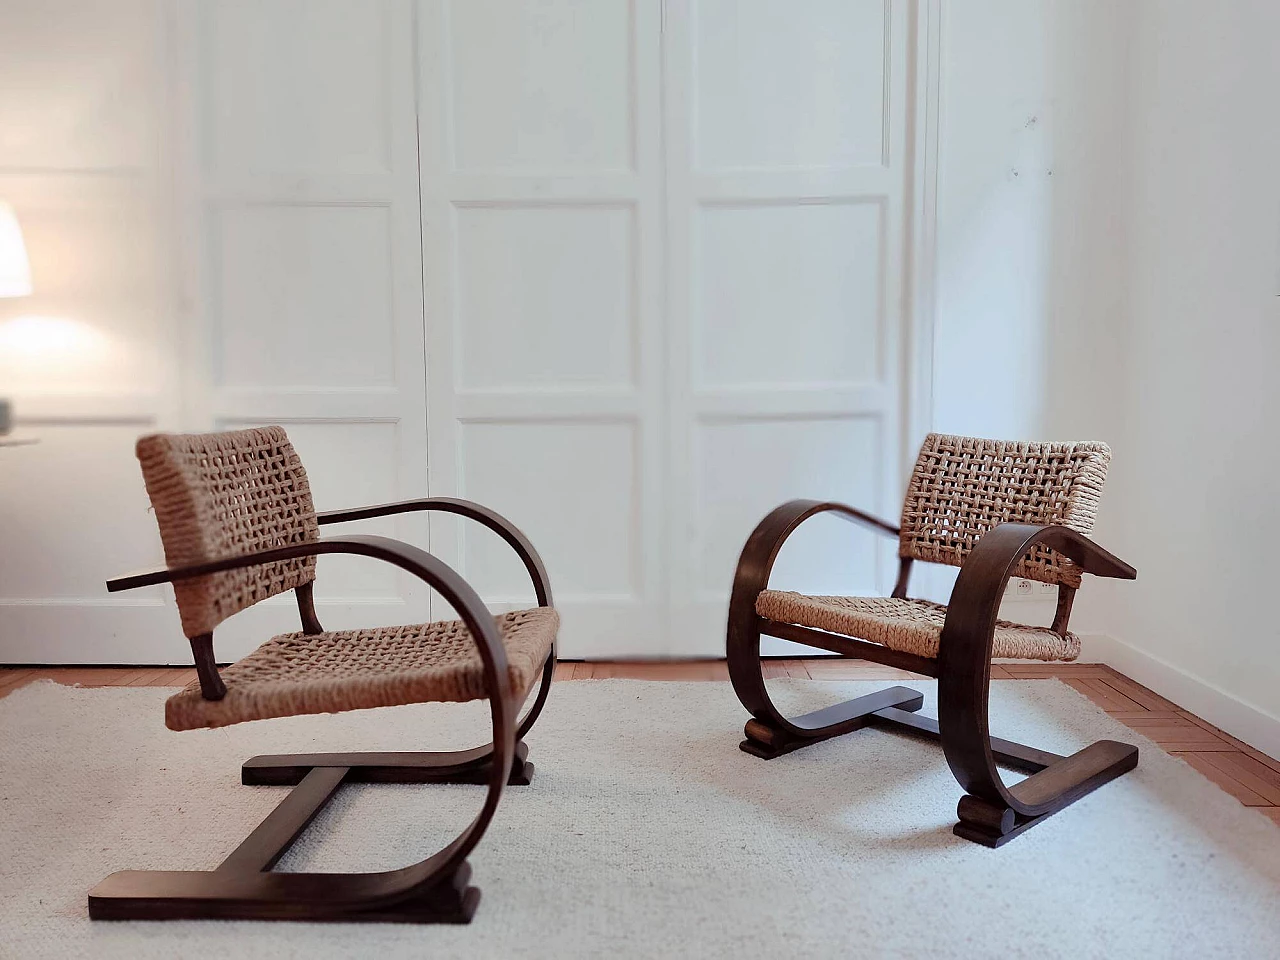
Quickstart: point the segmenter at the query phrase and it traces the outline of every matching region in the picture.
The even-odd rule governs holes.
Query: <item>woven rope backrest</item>
[[[147,491],[155,512],[168,566],[177,567],[318,539],[318,526],[306,473],[283,428],[276,426],[210,434],[160,434],[140,437],[136,447]],[[228,571],[173,584],[183,628],[188,638],[209,632],[229,616],[256,603],[314,579],[315,557]]]
[[[1092,531],[1111,455],[1105,443],[1032,443],[1006,442],[931,433],[925,440],[909,482],[901,520],[900,556],[959,567],[984,533],[1004,522],[1063,525],[1086,535]],[[1016,568],[1014,576],[1073,587],[1080,586],[1081,570],[1071,561],[1039,546]]]

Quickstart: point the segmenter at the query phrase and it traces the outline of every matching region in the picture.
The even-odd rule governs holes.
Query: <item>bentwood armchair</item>
[[[479,899],[466,858],[485,833],[506,784],[529,785],[533,772],[523,740],[545,704],[553,672],[558,622],[543,562],[523,534],[499,515],[468,501],[436,498],[316,514],[303,466],[280,426],[202,435],[153,435],[139,439],[136,449],[165,549],[167,568],[108,581],[111,591],[172,582],[184,632],[190,642],[199,679],[167,700],[166,723],[173,730],[223,726],[251,720],[435,701],[489,700],[492,742],[463,752],[266,755],[247,760],[241,771],[244,784],[297,785],[270,815],[215,871],[126,871],[112,874],[89,893],[89,912],[94,919],[228,918],[469,923]],[[343,783],[484,783],[489,788],[479,814],[454,841],[426,860],[394,871],[358,874],[273,873],[272,866]],[[444,511],[491,528],[516,551],[532,579],[538,606],[494,618],[468,584],[446,564],[420,549],[385,537],[359,536],[319,539],[319,526],[416,511]],[[316,614],[313,591],[317,555],[338,553],[366,556],[397,566],[439,592],[461,619],[363,630],[325,631]],[[214,654],[213,629],[238,611],[291,589],[296,597],[303,630],[274,637],[238,662],[220,670]],[[521,720],[516,714],[536,684],[531,706]]]
[[[1110,459],[1109,447],[1100,443],[1014,443],[932,434],[926,437],[909,482],[899,527],[842,504],[798,499],[780,506],[761,521],[744,546],[735,575],[727,627],[727,654],[734,690],[752,716],[740,749],[766,760],[867,726],[893,727],[940,740],[947,761],[965,793],[959,803],[956,835],[995,848],[1138,764],[1136,746],[1101,740],[1066,758],[990,736],[988,720],[989,667],[993,657],[1069,662],[1080,654],[1080,640],[1067,630],[1073,599],[1084,574],[1133,580],[1136,570],[1089,540]],[[900,565],[896,584],[889,598],[810,596],[767,588],[779,548],[804,520],[828,512],[898,540]],[[782,716],[769,697],[760,668],[760,636],[764,634],[938,678],[939,719],[921,718],[922,695],[901,685],[792,719]],[[1036,627],[996,619],[1005,587],[1011,575],[1058,585],[1058,603],[1052,626]],[[908,597],[909,572],[917,560],[961,567],[948,606]],[[1032,774],[1012,787],[1003,784],[998,764]]]

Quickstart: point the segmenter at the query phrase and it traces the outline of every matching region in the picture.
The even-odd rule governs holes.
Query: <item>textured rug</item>
[[[90,923],[84,894],[98,879],[121,868],[210,869],[274,806],[285,789],[240,786],[237,763],[256,753],[294,751],[463,747],[483,739],[483,705],[431,705],[248,724],[216,731],[169,733],[162,725],[163,689],[69,689],[41,682],[0,700],[0,957],[631,957],[1280,957],[1280,830],[1056,681],[995,683],[992,723],[1003,735],[1065,754],[1101,736],[1144,746],[1139,768],[995,852],[950,834],[959,792],[935,746],[894,733],[866,730],[765,763],[737,750],[744,716],[728,684],[613,681],[558,683],[528,743],[537,771],[532,787],[508,789],[492,827],[470,860],[483,897],[474,924],[460,927],[224,922]],[[289,870],[380,870],[421,859],[452,837],[479,807],[480,786],[346,786],[280,865]],[[777,681],[777,698],[804,710],[867,692],[886,684]]]

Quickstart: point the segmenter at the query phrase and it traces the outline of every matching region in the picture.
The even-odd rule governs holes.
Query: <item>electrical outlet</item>
[[[1025,578],[1015,578],[1010,580],[1006,588],[1004,599],[1014,601],[1038,601],[1046,598],[1044,588],[1053,589],[1051,585],[1041,583]]]

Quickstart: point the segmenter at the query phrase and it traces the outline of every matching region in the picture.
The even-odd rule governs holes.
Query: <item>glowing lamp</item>
[[[29,296],[32,292],[31,272],[28,258],[19,223],[12,207],[7,203],[0,201],[0,298]]]

